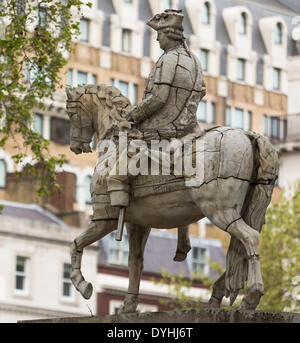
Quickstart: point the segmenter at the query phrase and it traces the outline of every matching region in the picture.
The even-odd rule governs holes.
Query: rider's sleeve
[[[157,72],[155,73],[153,87],[151,91],[143,101],[134,108],[131,114],[131,118],[136,122],[142,121],[150,117],[158,110],[167,103],[170,92],[171,86],[173,82],[175,75],[178,58],[178,55],[175,53],[170,53],[163,56],[161,62],[157,68]]]

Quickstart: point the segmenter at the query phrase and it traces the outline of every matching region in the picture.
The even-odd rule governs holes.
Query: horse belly
[[[155,195],[150,195],[146,197],[135,199],[131,202],[129,207],[126,212],[126,216],[125,220],[133,224],[153,227],[158,228],[172,228],[187,225],[196,222],[202,218],[199,208],[193,202],[187,190],[180,190],[182,191],[177,191]]]

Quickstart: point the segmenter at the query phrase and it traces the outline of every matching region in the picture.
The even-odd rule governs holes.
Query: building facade
[[[197,114],[200,125],[204,128],[220,125],[226,125],[253,131],[266,135],[280,150],[281,166],[279,185],[283,187],[293,173],[296,180],[298,173],[293,166],[297,157],[298,143],[291,146],[289,138],[293,135],[293,143],[298,137],[298,131],[292,133],[296,126],[293,121],[299,111],[299,100],[297,96],[299,61],[297,50],[298,40],[293,38],[294,19],[300,11],[298,1],[288,0],[243,1],[238,0],[92,0],[92,9],[84,6],[80,20],[80,36],[74,40],[75,53],[67,57],[69,62],[62,71],[63,86],[76,86],[80,84],[103,84],[116,86],[134,104],[141,101],[147,78],[155,62],[162,53],[156,40],[156,33],[144,24],[148,19],[167,8],[182,9],[184,14],[184,31],[190,50],[198,56],[202,66],[207,93],[199,105]],[[89,187],[97,157],[96,150],[88,154],[76,155],[69,150],[70,123],[65,109],[65,92],[57,91],[54,101],[49,102],[46,109],[35,111],[34,129],[43,137],[50,140],[50,152],[54,154],[66,154],[67,162],[58,173],[58,181],[62,186],[62,192],[53,194],[49,199],[36,199],[33,191],[37,186],[30,176],[15,177],[15,170],[22,171],[22,165],[16,166],[12,160],[14,142],[10,140],[4,150],[0,149],[0,199],[30,204],[37,202],[69,225],[85,228],[91,211]],[[116,263],[110,263],[108,257],[109,245],[104,239],[99,248],[97,287],[99,295],[97,309],[98,313],[112,312],[120,301],[117,284],[123,285],[126,281],[112,277],[126,278],[126,268],[119,270]],[[206,219],[189,227],[192,237],[208,242],[213,238],[222,240],[225,250],[229,241],[228,234],[216,229]],[[159,269],[150,272],[145,268],[145,278],[142,282],[141,291],[144,308],[159,308],[158,301],[150,297],[147,289],[150,276],[159,275]],[[194,265],[188,260],[185,270],[191,273]],[[156,292],[167,297],[166,293]],[[24,162],[30,162],[30,157]]]
[[[55,216],[35,204],[26,204],[18,202],[0,201],[5,206],[1,215],[0,244],[0,322],[16,322],[20,320],[24,320],[71,316],[96,314],[96,294],[88,301],[84,300],[74,288],[70,280],[70,257],[69,252],[71,241],[80,234],[80,229],[69,226],[65,224]],[[92,246],[85,251],[85,257],[83,263],[83,268],[88,279],[95,284],[97,276],[97,246]]]

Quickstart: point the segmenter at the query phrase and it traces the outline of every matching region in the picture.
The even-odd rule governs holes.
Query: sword
[[[116,237],[115,236],[116,241],[121,241],[122,239],[124,223],[125,213],[126,207],[120,207],[120,209],[118,221]]]

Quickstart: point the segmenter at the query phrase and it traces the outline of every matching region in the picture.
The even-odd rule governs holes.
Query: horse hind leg
[[[89,299],[91,297],[93,290],[92,284],[86,281],[83,276],[81,272],[81,264],[83,249],[106,235],[114,230],[118,223],[114,220],[112,221],[91,221],[89,224],[88,229],[75,239],[71,245],[70,251],[71,257],[71,274],[70,278],[74,286],[81,294],[85,299]]]
[[[247,287],[246,294],[243,299],[240,309],[255,310],[259,303],[261,297],[264,293],[264,289],[260,266],[259,255],[259,232],[248,225],[245,222],[241,217],[240,219],[234,222],[229,226],[227,231],[234,237],[238,239],[243,245],[246,251],[246,256],[248,260]]]
[[[121,313],[128,313],[135,312],[137,308],[138,304],[138,300],[140,281],[141,276],[143,268],[144,255],[144,251],[147,240],[151,230],[151,228],[141,226],[137,225],[128,224],[126,225],[129,243],[129,256],[128,260],[129,274],[129,282],[128,293],[124,299],[124,303],[120,310]]]

